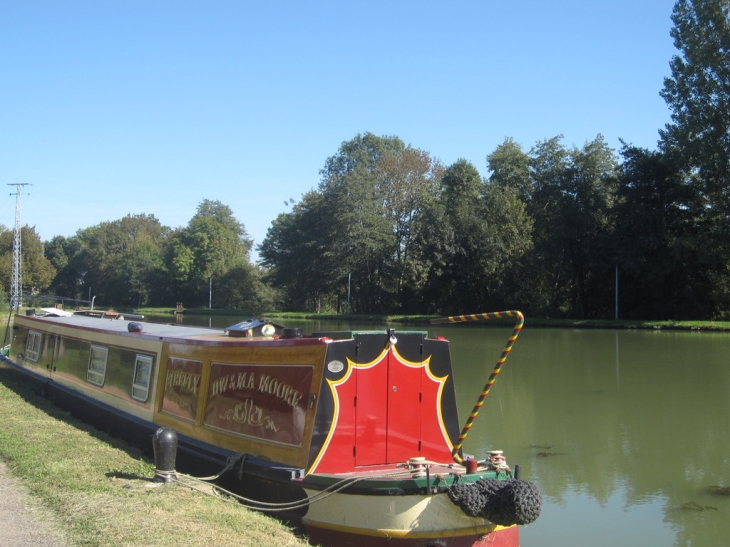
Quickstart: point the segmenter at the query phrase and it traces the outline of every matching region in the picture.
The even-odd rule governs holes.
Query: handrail
[[[452,451],[452,457],[456,463],[462,464],[463,460],[459,454],[459,452],[467,435],[494,383],[524,324],[524,316],[520,311],[514,310],[505,311],[445,317],[443,318],[432,319],[430,323],[435,324],[467,322],[494,319],[501,319],[507,317],[516,317],[517,321],[510,337],[509,338],[500,358],[495,365],[479,397],[470,414]]]

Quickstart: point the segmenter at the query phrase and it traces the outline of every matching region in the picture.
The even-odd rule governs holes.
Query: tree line
[[[284,308],[307,310],[344,310],[349,290],[351,310],[362,313],[465,313],[518,307],[534,315],[553,317],[603,318],[615,316],[617,277],[620,317],[660,318],[723,317],[728,309],[727,288],[729,255],[719,253],[722,235],[713,233],[712,210],[669,155],[624,145],[618,156],[600,136],[580,148],[563,146],[560,136],[540,142],[527,151],[508,138],[486,157],[490,175],[482,179],[474,166],[464,159],[444,168],[424,152],[404,145],[399,138],[363,134],[343,144],[338,153],[327,160],[320,185],[273,222],[259,251],[270,282],[281,291]]]
[[[179,301],[190,307],[209,307],[260,311],[274,307],[273,291],[262,281],[261,271],[249,261],[252,244],[243,224],[237,221],[230,207],[218,201],[203,200],[186,227],[173,229],[163,226],[155,216],[146,214],[128,215],[123,218],[80,230],[72,237],[57,236],[41,245],[40,238],[33,228],[23,227],[21,231],[23,284],[28,293],[49,293],[79,300],[95,300],[99,305],[120,307],[173,306]],[[0,231],[0,281],[3,287],[10,287],[13,232],[5,228]],[[211,293],[210,288],[214,283],[216,290]]]
[[[79,231],[73,238],[56,237],[42,246],[32,227],[23,229],[24,284],[82,298],[90,291],[112,305],[171,305],[176,301],[206,306],[209,283],[214,285],[212,306],[256,310],[327,311],[365,313],[465,313],[517,307],[535,316],[610,319],[618,308],[620,318],[726,319],[730,314],[730,112],[730,0],[679,0],[673,9],[671,34],[677,48],[661,93],[671,111],[671,122],[660,130],[657,151],[623,143],[618,152],[608,146],[601,135],[579,147],[565,145],[560,135],[536,143],[528,150],[509,137],[485,157],[489,176],[481,177],[476,167],[463,158],[445,167],[428,152],[405,144],[398,136],[355,135],[325,161],[319,184],[273,221],[259,249],[260,263],[251,264],[252,242],[228,206],[206,199],[185,228],[167,229],[152,215],[133,215]],[[0,232],[1,283],[9,288],[12,232]]]

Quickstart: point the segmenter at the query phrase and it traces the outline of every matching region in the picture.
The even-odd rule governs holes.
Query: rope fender
[[[485,518],[495,524],[505,526],[516,525],[525,525],[535,521],[540,514],[542,506],[542,498],[535,484],[531,482],[518,479],[501,480],[489,478],[483,478],[474,483],[459,484],[451,487],[448,493],[450,500],[469,516]]]

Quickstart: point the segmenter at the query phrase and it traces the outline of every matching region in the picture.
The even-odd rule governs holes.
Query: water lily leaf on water
[[[704,505],[701,505],[695,502],[688,502],[679,506],[680,510],[703,511],[708,510],[718,510],[716,507]]]
[[[724,486],[708,486],[705,490],[709,493],[719,495],[730,496],[730,487]]]

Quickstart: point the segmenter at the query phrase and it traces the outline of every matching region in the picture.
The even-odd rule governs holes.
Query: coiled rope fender
[[[499,480],[488,478],[481,478],[477,482],[454,485],[450,488],[448,493],[450,500],[469,516],[485,518],[495,524],[504,526],[528,524],[535,521],[539,516],[542,508],[542,498],[535,484],[531,482],[518,479]]]
[[[520,311],[514,310],[506,311],[465,315],[455,316],[433,319],[429,323],[436,324],[466,322],[494,319],[501,319],[507,317],[516,317],[517,321],[504,349],[473,408],[452,451],[452,457],[456,463],[462,464],[463,461],[459,453],[469,431],[493,385],[515,342],[524,324],[524,316]]]

